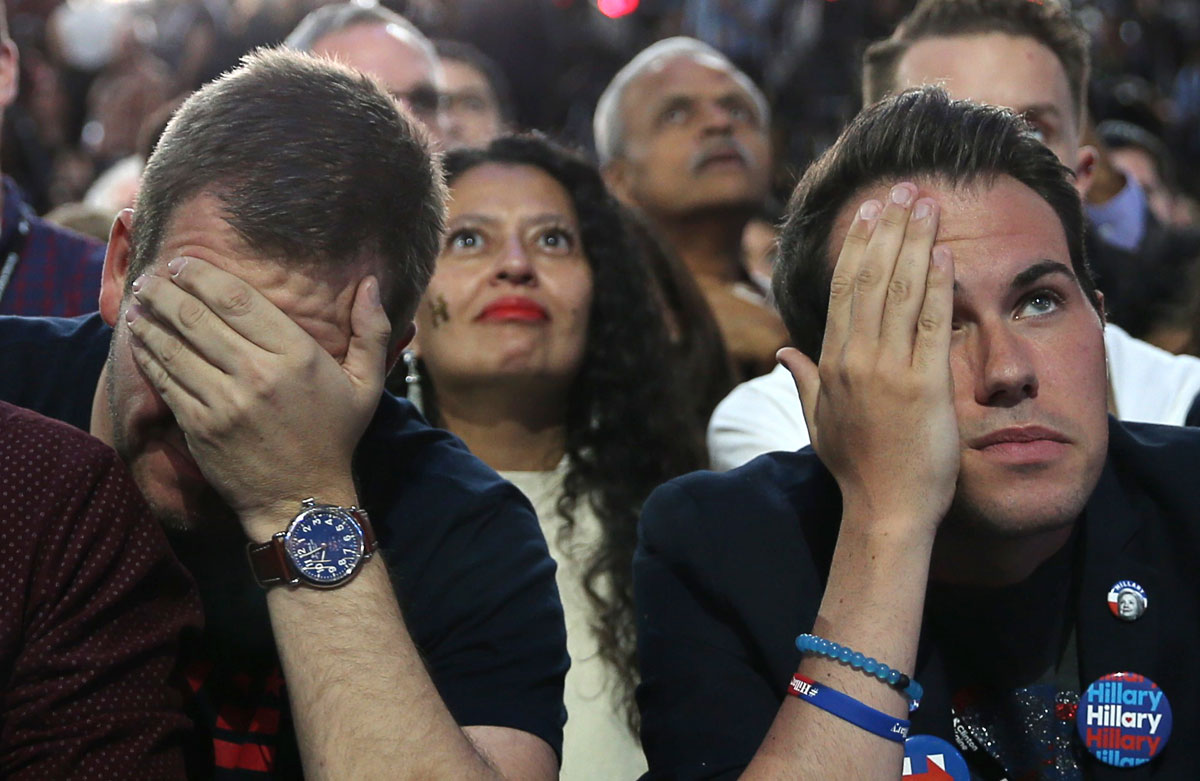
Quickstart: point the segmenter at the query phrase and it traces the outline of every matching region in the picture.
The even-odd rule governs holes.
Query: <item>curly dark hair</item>
[[[617,672],[618,693],[631,731],[637,732],[637,712],[633,698],[637,676],[632,567],[640,508],[651,491],[666,480],[707,465],[702,433],[690,412],[690,388],[683,387],[684,372],[679,370],[650,272],[627,227],[627,216],[607,191],[596,168],[582,158],[535,134],[501,136],[485,148],[460,150],[446,154],[444,165],[449,186],[466,171],[486,163],[537,167],[559,182],[570,196],[578,216],[582,247],[592,270],[593,290],[583,361],[568,391],[565,447],[567,468],[557,509],[561,517],[560,539],[573,535],[579,503],[589,502],[603,530],[600,544],[584,563],[584,590],[596,614],[592,626],[599,641],[601,657]],[[426,371],[421,371],[424,413],[435,423],[440,423],[436,391]]]

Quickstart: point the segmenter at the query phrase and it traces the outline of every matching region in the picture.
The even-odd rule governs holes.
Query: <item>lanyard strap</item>
[[[20,216],[11,248],[7,254],[0,272],[0,301],[2,301],[19,262],[21,253],[24,248],[31,230],[31,222],[29,217],[27,205],[22,204]]]

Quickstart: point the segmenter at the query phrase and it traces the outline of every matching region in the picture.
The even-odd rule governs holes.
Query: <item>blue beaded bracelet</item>
[[[862,729],[894,742],[904,742],[908,735],[911,725],[910,721],[896,718],[875,709],[824,684],[817,684],[814,680],[795,673],[788,688],[788,693],[812,704]]]
[[[849,665],[853,669],[860,670],[877,678],[881,681],[900,691],[908,697],[910,712],[915,711],[919,706],[923,690],[919,683],[885,664],[839,644],[811,634],[801,634],[796,639],[796,647],[802,653],[810,653]]]

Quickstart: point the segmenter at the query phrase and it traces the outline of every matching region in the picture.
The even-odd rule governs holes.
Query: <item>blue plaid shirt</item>
[[[36,215],[15,183],[5,175],[3,179],[3,215],[0,224],[0,285],[5,282],[4,270],[11,267],[12,271],[0,297],[0,314],[71,316],[97,311],[105,244],[45,221]]]

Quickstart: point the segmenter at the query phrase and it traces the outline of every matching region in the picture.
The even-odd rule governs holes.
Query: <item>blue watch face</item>
[[[353,573],[363,555],[364,542],[361,528],[351,515],[340,508],[328,507],[314,507],[300,514],[293,522],[286,533],[284,545],[295,567],[302,578],[316,585],[336,585]]]

